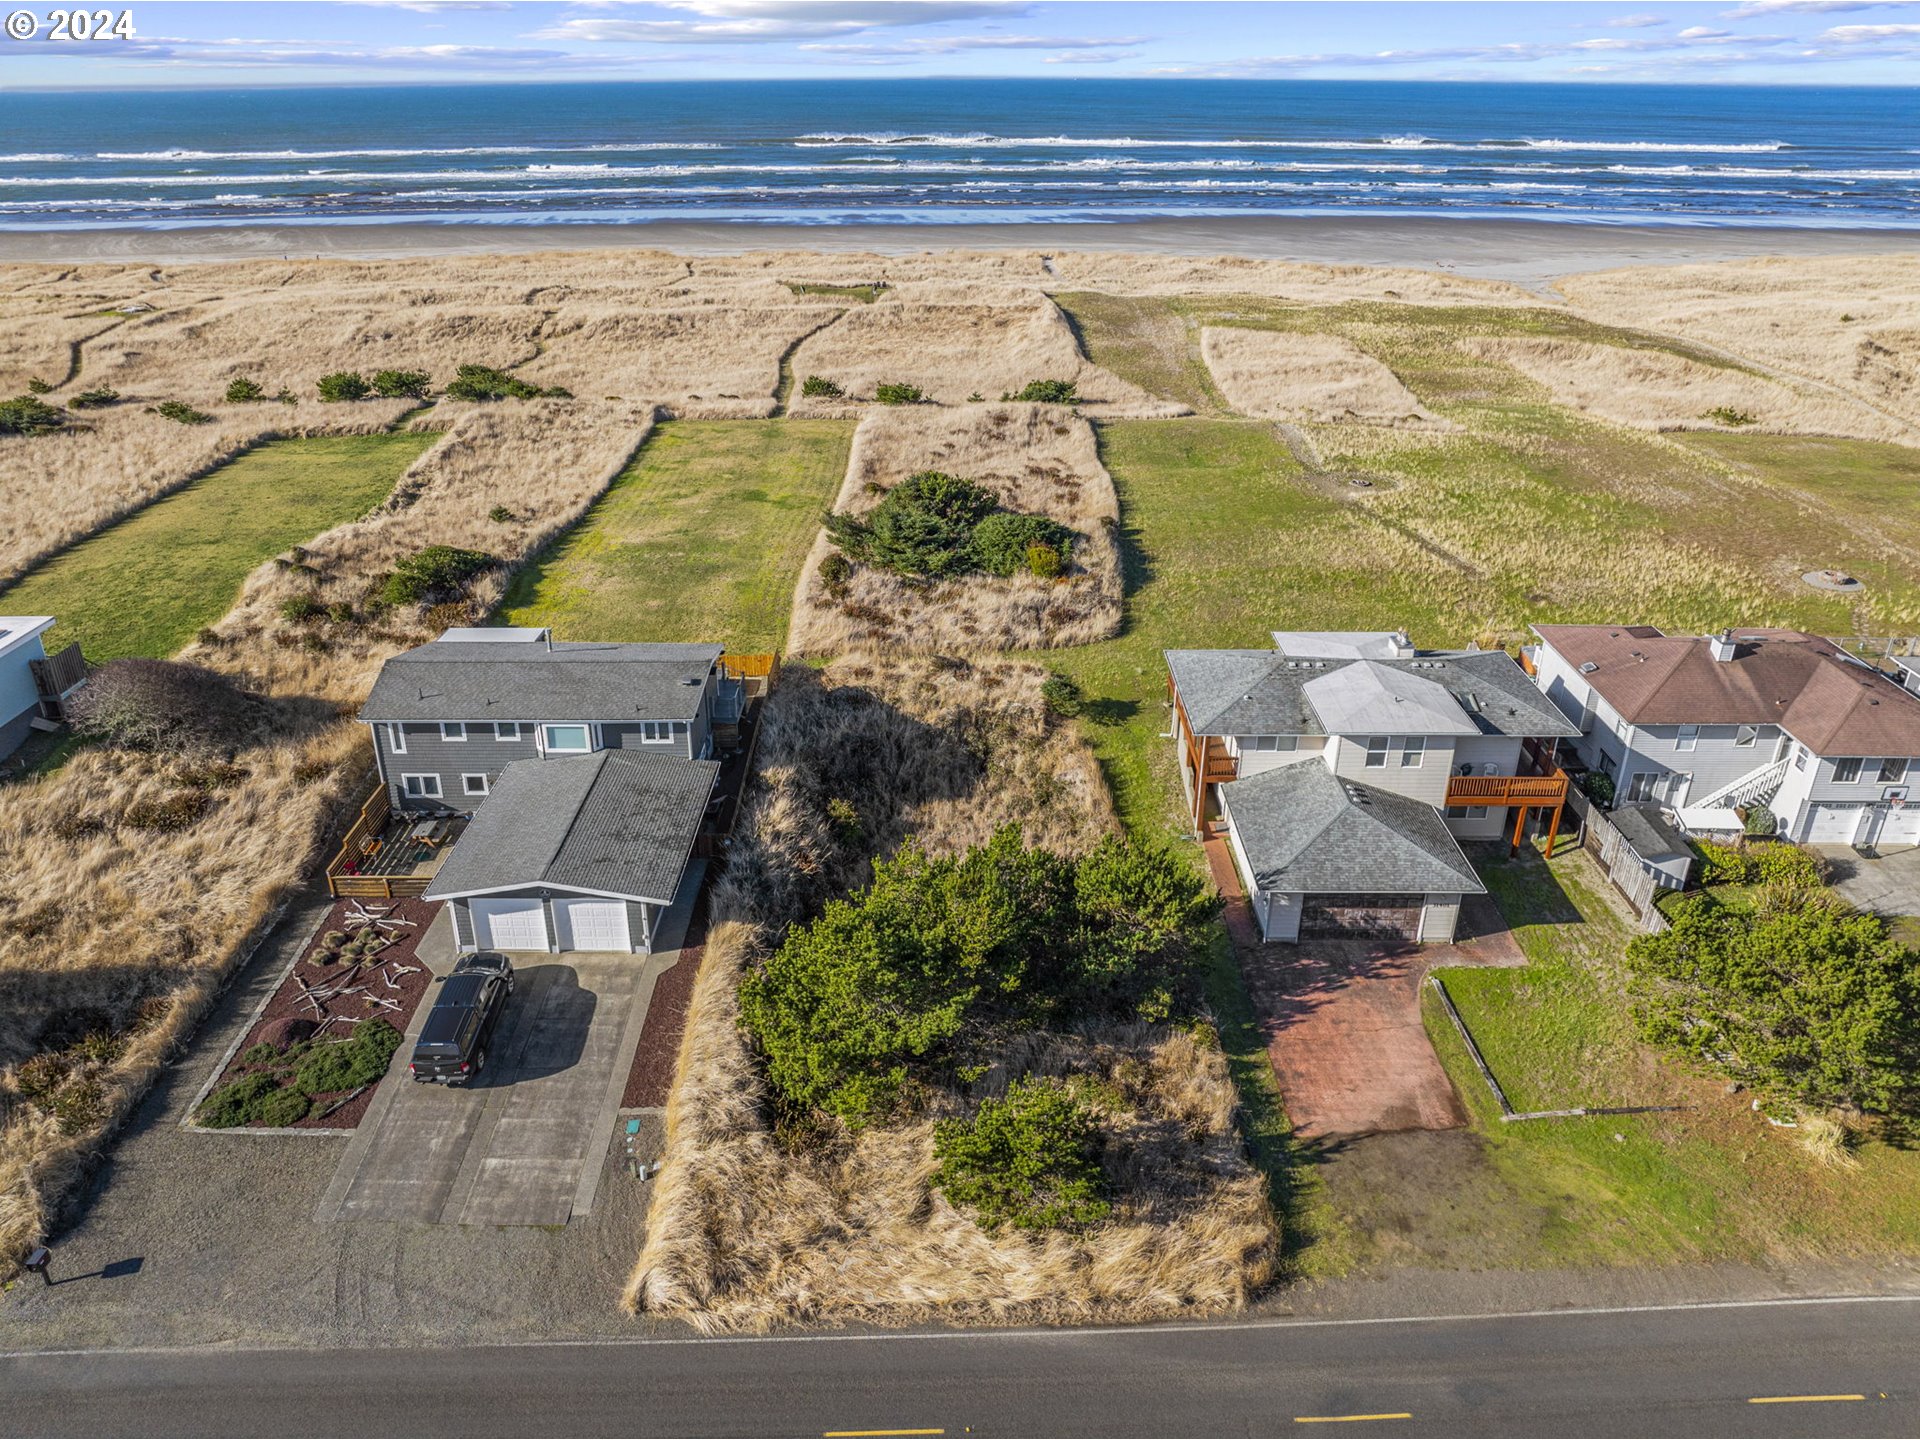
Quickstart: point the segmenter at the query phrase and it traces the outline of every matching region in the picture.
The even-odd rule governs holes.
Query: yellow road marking
[[[944,1428],[903,1428],[895,1429],[850,1430],[823,1432],[823,1440],[870,1440],[874,1437],[934,1437],[945,1436]]]
[[[1294,1417],[1294,1423],[1306,1424],[1359,1422],[1412,1419],[1411,1412],[1393,1412],[1389,1413],[1359,1414],[1328,1416],[1302,1416]]]
[[[1806,1403],[1841,1402],[1864,1401],[1866,1397],[1862,1394],[1835,1394],[1831,1395],[1801,1395],[1753,1397],[1747,1401],[1751,1404]]]

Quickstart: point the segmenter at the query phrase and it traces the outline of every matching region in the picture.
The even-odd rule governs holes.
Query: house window
[[[389,746],[392,753],[403,755],[407,753],[406,737],[404,726],[398,723],[390,723],[387,727],[388,732]]]
[[[1698,725],[1683,725],[1678,728],[1675,744],[1675,750],[1683,752],[1692,752],[1696,747],[1699,730]]]
[[[1890,758],[1882,760],[1878,774],[1878,782],[1882,784],[1891,784],[1903,782],[1907,774],[1909,761],[1904,758]]]
[[[1752,747],[1756,742],[1758,734],[1757,728],[1751,725],[1741,725],[1737,727],[1734,743],[1736,747]]]
[[[1793,756],[1793,765],[1795,769],[1802,770],[1806,768],[1809,751],[1804,748],[1796,745]]]
[[[656,722],[648,721],[641,724],[641,740],[643,744],[662,744],[669,743],[674,739],[675,724],[671,722]]]
[[[1382,768],[1386,766],[1389,747],[1389,736],[1373,736],[1367,738],[1364,764],[1366,768]]]
[[[516,742],[522,740],[522,725],[518,722],[494,722],[494,737],[496,741],[509,741]]]
[[[1833,779],[1835,783],[1848,784],[1857,782],[1861,776],[1863,762],[1861,758],[1841,758],[1835,760]]]
[[[1241,748],[1248,751],[1290,751],[1297,748],[1297,736],[1256,735],[1238,738]]]
[[[440,726],[441,740],[448,742],[465,742],[467,738],[467,728],[465,722],[442,722]]]
[[[1400,763],[1403,768],[1419,768],[1422,764],[1424,755],[1425,737],[1406,737],[1403,743]]]
[[[543,727],[543,740],[544,748],[548,754],[587,753],[591,750],[591,728],[583,724],[548,724]]]
[[[401,777],[405,795],[409,798],[425,798],[440,799],[443,793],[439,774],[406,774]]]
[[[485,773],[469,773],[461,775],[463,793],[468,796],[486,796],[489,792],[489,779]]]

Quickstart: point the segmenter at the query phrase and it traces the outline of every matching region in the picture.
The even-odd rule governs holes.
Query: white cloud
[[[361,7],[399,9],[422,14],[434,14],[452,11],[509,11],[512,7],[510,0],[344,0],[344,3]]]
[[[1135,50],[1119,50],[1115,51],[1080,51],[1043,56],[1043,64],[1054,65],[1109,64],[1128,59],[1138,58],[1142,52]]]
[[[754,44],[855,35],[869,31],[1023,15],[1033,7],[1024,0],[668,0],[660,7],[701,17],[693,20],[642,20],[605,16],[572,17],[531,33],[527,38],[606,43],[689,44]]]
[[[1721,19],[1744,19],[1786,13],[1837,13],[1879,8],[1898,8],[1908,4],[1911,0],[1748,0],[1733,10],[1721,12]]]
[[[1702,26],[1694,26],[1679,31],[1676,38],[1683,40],[1696,40],[1726,38],[1730,33]]]
[[[1885,40],[1907,40],[1920,38],[1920,24],[1882,24],[1878,25],[1845,25],[1831,28],[1819,35],[1818,40],[1845,45],[1854,45],[1874,43]]]
[[[796,47],[804,52],[855,56],[953,54],[967,51],[1041,49],[1060,51],[1102,51],[1137,46],[1143,39],[1138,36],[1078,39],[1058,37],[1027,36],[964,35],[947,37],[926,37],[884,42],[807,42]]]
[[[1604,22],[1605,28],[1645,28],[1657,26],[1667,23],[1663,16],[1649,14],[1640,14],[1612,18]]]

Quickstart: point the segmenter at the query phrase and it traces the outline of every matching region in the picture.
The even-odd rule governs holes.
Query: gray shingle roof
[[[429,899],[548,884],[670,904],[676,892],[720,767],[716,762],[602,751],[591,755],[515,762],[504,770],[426,892]]]
[[[1424,652],[1404,660],[1290,657],[1271,650],[1169,650],[1164,656],[1195,733],[1210,735],[1363,733],[1333,731],[1313,704],[1311,684],[1357,664],[1428,680],[1448,692],[1464,717],[1453,726],[1458,732],[1546,738],[1576,736],[1579,729],[1539,690],[1511,657],[1501,650]]]
[[[388,659],[358,716],[363,722],[689,720],[698,712],[706,676],[724,648],[716,644],[610,644],[575,642],[493,642],[437,640]]]
[[[1300,761],[1221,786],[1222,801],[1260,889],[1309,894],[1373,893],[1377,892],[1482,893],[1485,889],[1434,806],[1339,777],[1317,761]]]
[[[1656,804],[1633,804],[1622,806],[1608,813],[1608,818],[1642,861],[1655,862],[1692,855],[1684,835],[1666,819]]]

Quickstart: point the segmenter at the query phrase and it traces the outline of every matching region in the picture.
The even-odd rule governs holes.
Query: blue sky
[[[590,0],[560,4],[475,0],[360,0],[356,3],[198,3],[134,0],[110,8],[133,12],[133,40],[62,41],[47,38],[46,5],[23,6],[43,19],[35,39],[0,38],[0,87],[215,87],[314,84],[937,75],[1022,76],[1190,76],[1693,83],[1914,84],[1920,67],[1920,0],[1722,0],[1718,3],[1301,3],[1029,3],[1025,0]]]

